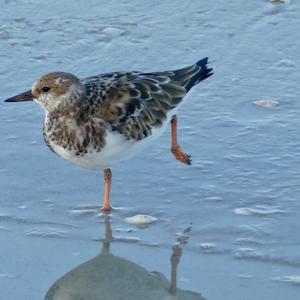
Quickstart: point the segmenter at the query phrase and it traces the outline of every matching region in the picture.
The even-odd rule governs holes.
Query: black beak
[[[3,102],[16,102],[29,101],[33,101],[33,96],[31,90],[30,90],[28,91],[27,91],[18,95],[8,99]]]

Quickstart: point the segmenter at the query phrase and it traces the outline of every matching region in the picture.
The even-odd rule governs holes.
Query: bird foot
[[[174,145],[176,146],[172,146],[171,151],[176,159],[180,161],[185,164],[190,165],[191,165],[191,156],[187,154],[181,150],[179,145]]]
[[[110,214],[112,212],[112,208],[110,206],[108,207],[104,207],[104,205],[101,209],[102,213],[105,214]]]

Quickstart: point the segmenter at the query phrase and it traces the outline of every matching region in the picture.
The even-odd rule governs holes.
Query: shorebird
[[[192,87],[212,75],[212,69],[207,66],[209,58],[203,58],[193,65],[173,71],[147,73],[139,72],[120,72],[108,73],[81,79],[69,73],[61,72],[52,72],[41,77],[33,84],[32,89],[6,100],[8,102],[34,101],[41,105],[45,112],[43,131],[45,142],[51,150],[63,158],[75,164],[85,168],[104,171],[105,187],[102,211],[107,212],[111,211],[110,194],[112,176],[111,167],[115,164],[129,159],[141,151],[163,132],[170,122],[172,135],[171,151],[176,159],[186,164],[191,164],[190,156],[181,150],[177,140],[177,120],[176,111],[185,96]]]

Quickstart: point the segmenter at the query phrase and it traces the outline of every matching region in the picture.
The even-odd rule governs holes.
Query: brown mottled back
[[[112,128],[122,133],[130,139],[139,140],[151,135],[151,128],[162,126],[163,121],[166,120],[168,112],[178,105],[189,90],[196,84],[212,75],[212,69],[206,67],[207,59],[206,58],[193,65],[183,69],[173,71],[150,73],[131,72],[129,73],[111,73],[87,78],[81,81],[86,88],[87,92],[87,104],[86,108],[90,114],[111,124]]]

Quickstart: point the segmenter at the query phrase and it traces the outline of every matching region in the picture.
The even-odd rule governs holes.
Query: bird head
[[[56,109],[63,109],[73,105],[79,102],[85,95],[85,89],[78,78],[72,74],[61,72],[54,72],[45,75],[38,79],[33,85],[31,90],[25,92],[4,101],[7,102],[15,102],[30,101],[34,101],[38,103],[48,112],[54,111]]]

